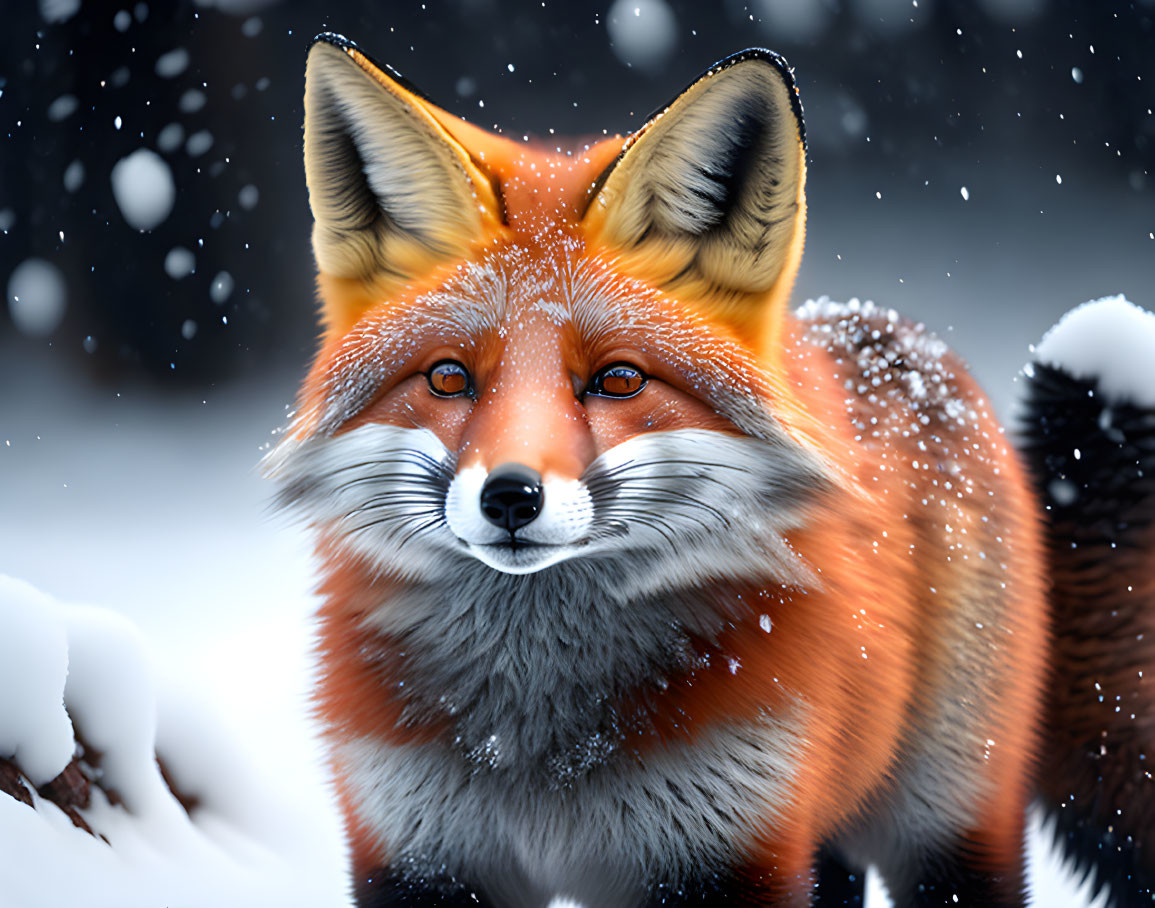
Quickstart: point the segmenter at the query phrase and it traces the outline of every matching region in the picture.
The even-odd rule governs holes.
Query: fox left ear
[[[347,329],[373,301],[386,297],[400,285],[424,278],[441,265],[466,255],[502,225],[502,203],[496,181],[451,129],[455,119],[425,100],[414,88],[377,65],[345,38],[323,33],[311,45],[306,70],[304,142],[306,176],[314,219],[313,244],[319,271],[326,327],[337,332]]]
[[[805,138],[801,107],[792,75],[784,59],[768,50],[749,49],[720,62],[692,84],[627,140],[621,153],[596,182],[582,222],[592,243],[612,248],[626,271],[705,309],[709,315],[726,321],[748,340],[764,338],[766,315],[787,298],[800,260],[804,236]]]

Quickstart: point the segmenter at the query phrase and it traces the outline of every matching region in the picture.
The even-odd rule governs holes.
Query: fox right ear
[[[314,220],[313,245],[321,279],[325,322],[331,330],[343,330],[353,323],[370,302],[413,280],[421,278],[443,262],[465,255],[502,223],[502,203],[493,179],[443,125],[453,119],[381,69],[349,42],[334,34],[319,35],[309,52],[306,71],[304,140],[306,177]]]
[[[622,268],[668,291],[683,296],[754,340],[777,326],[800,261],[804,232],[805,139],[802,112],[792,74],[784,59],[770,51],[752,48],[719,62],[627,139],[619,156],[595,183],[582,221],[591,242],[613,249]]]

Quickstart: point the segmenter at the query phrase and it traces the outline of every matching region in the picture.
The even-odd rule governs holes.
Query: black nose
[[[542,507],[544,498],[541,476],[534,470],[521,464],[511,462],[499,466],[491,471],[481,490],[480,497],[481,510],[487,520],[511,533],[533,521],[538,515]]]

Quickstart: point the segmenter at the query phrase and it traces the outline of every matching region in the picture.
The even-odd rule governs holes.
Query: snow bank
[[[1046,334],[1036,349],[1036,357],[1039,362],[1061,369],[1076,378],[1097,380],[1097,391],[1108,397],[1146,407],[1155,407],[1155,315],[1117,295],[1089,302],[1070,310]]]
[[[260,775],[198,695],[158,678],[141,635],[125,617],[100,608],[63,606],[25,583],[0,575],[0,760],[8,766],[8,791],[0,787],[0,875],[3,904],[15,908],[72,904],[124,908],[166,906],[326,906],[344,901],[327,877],[310,877],[311,825],[262,783]]]
[[[65,622],[48,598],[28,585],[0,576],[0,735],[0,757],[14,757],[35,786],[43,785],[61,773],[72,758],[74,747],[73,727],[64,706],[64,691],[68,665],[68,648]]]

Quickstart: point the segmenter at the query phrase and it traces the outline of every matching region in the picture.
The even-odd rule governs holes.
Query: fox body
[[[449,116],[343,39],[325,34],[311,48],[307,72],[305,146],[325,333],[292,426],[270,462],[283,496],[315,524],[322,567],[318,702],[347,824],[359,904],[476,904],[541,906],[562,895],[590,905],[797,904],[861,896],[853,871],[875,863],[898,904],[1021,904],[1023,813],[1031,795],[1047,648],[1044,539],[1032,488],[981,392],[941,342],[883,308],[815,303],[793,314],[785,308],[804,237],[804,132],[790,69],[770,51],[747,51],[717,65],[632,136],[562,150],[511,142]]]

